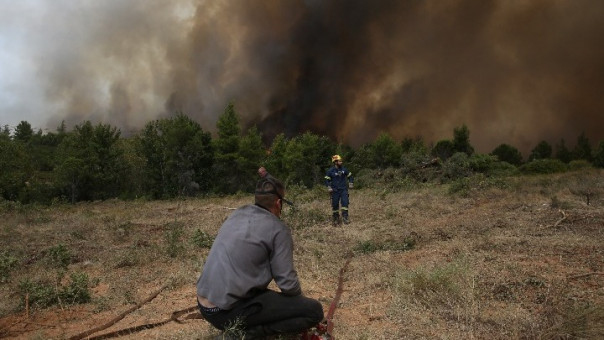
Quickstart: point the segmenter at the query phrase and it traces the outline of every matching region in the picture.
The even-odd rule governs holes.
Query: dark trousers
[[[220,330],[224,330],[240,322],[246,333],[246,338],[261,338],[265,336],[277,334],[298,333],[317,325],[324,318],[322,305],[316,300],[302,296],[287,296],[271,290],[267,290],[252,298],[241,301],[229,310],[222,310],[211,312],[200,306],[200,312],[208,322]]]
[[[342,214],[344,217],[348,217],[348,213],[349,197],[347,190],[334,190],[331,194],[332,209],[334,216],[339,216],[340,204],[341,203],[342,210]]]

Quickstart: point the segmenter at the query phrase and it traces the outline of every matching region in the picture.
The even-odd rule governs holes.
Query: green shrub
[[[21,281],[18,287],[19,294],[22,298],[23,306],[27,303],[33,307],[44,308],[59,304],[77,304],[90,302],[91,298],[88,275],[84,273],[71,273],[69,284],[63,286],[45,282],[38,282],[27,279]]]
[[[593,168],[592,164],[589,161],[581,159],[582,160],[575,160],[571,161],[568,165],[568,169],[572,171],[580,170],[584,169],[588,169]]]
[[[196,229],[192,237],[192,243],[196,246],[200,248],[211,248],[211,247],[213,243],[214,239],[212,236],[205,232],[199,229]]]
[[[497,156],[493,155],[477,154],[473,154],[468,160],[471,170],[476,173],[483,173],[492,176],[506,176],[515,175],[519,172],[515,165],[509,163],[505,161],[499,161]]]
[[[58,295],[53,285],[48,283],[40,282],[36,282],[26,279],[21,281],[18,287],[19,294],[22,298],[23,306],[27,304],[32,307],[45,308],[58,303]]]
[[[169,257],[173,258],[177,257],[184,251],[185,247],[182,242],[183,228],[183,224],[180,222],[168,223],[168,230],[165,235],[166,243],[166,251]]]
[[[442,169],[443,171],[443,179],[454,180],[465,177],[469,176],[472,172],[468,155],[461,152],[457,152],[450,157],[443,165]]]
[[[493,176],[497,177],[511,176],[518,175],[519,171],[517,167],[507,162],[503,161],[499,161],[497,162],[491,163],[487,174]]]
[[[567,165],[561,161],[557,159],[537,159],[532,161],[521,166],[519,170],[525,174],[546,174],[559,173],[567,171]]]
[[[78,272],[70,274],[70,283],[66,286],[62,287],[60,293],[60,297],[63,303],[70,304],[78,304],[90,302],[91,298],[91,295],[89,287],[89,278],[87,274],[82,272]]]
[[[429,163],[433,158],[425,150],[421,149],[419,150],[415,150],[405,153],[401,157],[400,166],[404,173],[411,173]]]
[[[455,194],[459,195],[463,197],[468,197],[471,189],[470,182],[471,181],[467,178],[460,178],[450,183],[448,191],[449,194]]]
[[[52,247],[48,249],[48,257],[51,265],[56,268],[61,268],[65,269],[71,262],[72,256],[68,248],[62,244],[57,245]]]
[[[489,172],[493,165],[493,164],[498,162],[497,156],[484,154],[473,154],[468,158],[469,166],[473,172],[478,172],[485,173]]]

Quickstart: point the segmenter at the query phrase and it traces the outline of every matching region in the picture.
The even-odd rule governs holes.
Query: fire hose
[[[351,262],[353,253],[351,251],[347,256],[346,262],[339,272],[338,283],[335,296],[330,305],[326,318],[325,322],[318,325],[314,329],[310,331],[310,335],[308,332],[302,335],[302,340],[336,340],[333,336],[333,317],[336,309],[339,303],[339,300],[343,291],[343,287],[344,275],[350,262]]]
[[[347,256],[347,259],[343,267],[341,268],[339,273],[338,284],[335,297],[330,306],[328,313],[326,317],[327,321],[327,333],[332,335],[333,327],[333,316],[337,307],[340,298],[343,291],[343,283],[344,275],[350,262],[351,262],[353,253],[349,253]]]

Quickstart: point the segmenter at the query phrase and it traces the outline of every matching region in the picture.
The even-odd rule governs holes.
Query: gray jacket
[[[246,205],[233,212],[221,227],[205,262],[202,273],[197,282],[197,294],[204,297],[222,309],[230,309],[239,300],[249,298],[266,289],[269,283],[274,279],[281,292],[288,295],[301,295],[301,289],[297,274],[293,264],[293,242],[290,229],[277,217],[270,212],[256,205]]]

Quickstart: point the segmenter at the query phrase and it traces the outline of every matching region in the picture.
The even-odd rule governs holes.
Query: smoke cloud
[[[604,139],[604,1],[594,0],[481,0],[384,0],[184,1],[111,0],[101,1],[76,1],[52,1],[31,27],[32,57],[37,63],[37,80],[44,88],[49,126],[55,127],[63,120],[72,124],[86,119],[110,123],[126,130],[137,130],[150,120],[182,111],[211,131],[228,102],[233,102],[245,126],[256,124],[267,139],[283,131],[288,137],[306,131],[326,135],[339,142],[356,146],[373,140],[381,131],[398,138],[421,136],[427,143],[452,138],[453,128],[468,125],[471,142],[479,152],[489,152],[502,142],[516,146],[526,155],[542,139],[554,144],[563,137],[570,146],[583,131],[593,143]]]

